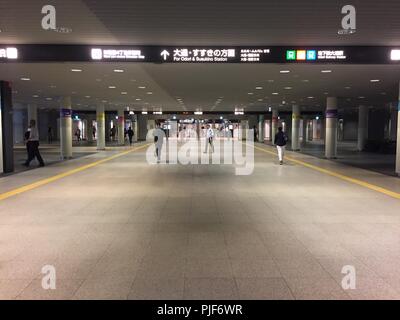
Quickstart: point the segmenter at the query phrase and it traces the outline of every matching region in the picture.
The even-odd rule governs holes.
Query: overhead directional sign
[[[376,46],[316,46],[312,47],[267,46],[160,46],[117,45],[115,46],[105,45],[90,46],[86,45],[43,45],[39,44],[23,45],[0,45],[0,63],[16,62],[126,62],[167,63],[303,63],[314,64],[318,63],[333,64],[400,64],[400,47]]]

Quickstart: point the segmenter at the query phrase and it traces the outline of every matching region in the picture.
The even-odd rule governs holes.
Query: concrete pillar
[[[265,137],[264,130],[264,115],[259,115],[258,122],[258,136],[259,142],[264,143],[264,135]]]
[[[293,105],[292,110],[292,122],[291,135],[292,137],[291,142],[292,146],[292,150],[297,151],[301,150],[300,149],[300,136],[299,138],[300,130],[300,107],[297,105]]]
[[[313,141],[318,139],[318,121],[317,119],[313,119],[312,122],[312,139]]]
[[[71,97],[63,97],[61,102],[60,115],[60,145],[61,159],[68,159],[72,158],[72,118]]]
[[[326,116],[326,127],[325,125],[326,130],[325,139],[325,156],[329,159],[336,158],[337,154],[337,119],[338,115],[337,104],[337,97],[327,97]]]
[[[279,117],[278,110],[275,108],[272,109],[272,114],[271,137],[272,141],[274,141],[275,134],[277,133],[278,125],[278,115]]]
[[[105,150],[105,109],[103,104],[98,104],[96,108],[96,112],[97,130],[97,150]]]
[[[368,106],[359,106],[358,119],[358,140],[357,147],[358,151],[363,151],[368,137],[368,114],[369,110]]]
[[[308,135],[308,119],[303,114],[302,121],[303,119],[302,124],[302,131],[303,129],[302,141],[303,145],[306,144]]]
[[[91,115],[86,118],[86,138],[88,142],[92,142],[93,140],[93,131],[92,120],[93,120]]]
[[[400,86],[399,89],[399,95],[398,104],[397,108],[398,108],[397,127],[397,138],[396,157],[396,174],[400,176]]]
[[[125,145],[125,134],[124,136],[125,128],[125,123],[124,108],[119,108],[118,111],[118,144],[121,145]]]
[[[37,128],[38,128],[38,123],[37,119],[38,119],[37,105],[33,104],[29,104],[27,107],[28,117],[28,126],[31,120],[35,120]]]

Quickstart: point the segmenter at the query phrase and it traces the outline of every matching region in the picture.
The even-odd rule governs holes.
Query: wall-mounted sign
[[[320,61],[325,61],[323,62],[330,61],[328,62],[340,60],[345,61],[347,57],[343,49],[339,50],[333,49],[332,50],[328,49],[321,50],[313,49],[299,49],[297,50],[286,50],[285,56],[287,61],[300,61],[298,62],[305,61],[311,62]]]
[[[142,50],[138,49],[115,49],[109,48],[105,49],[97,48],[92,48],[91,51],[91,58],[94,60],[121,60],[134,61],[138,61],[142,60],[143,61],[147,58],[142,54]]]
[[[13,60],[18,59],[18,49],[14,47],[9,47],[5,48],[0,48],[0,59],[11,59]]]
[[[269,58],[270,48],[262,48],[256,47],[252,48],[234,47],[166,47],[160,49],[158,56],[161,58],[161,62],[188,63],[228,63],[249,62],[247,63],[256,62],[265,62]]]

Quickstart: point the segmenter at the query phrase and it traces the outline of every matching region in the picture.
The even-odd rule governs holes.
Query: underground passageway
[[[400,207],[399,199],[384,193],[305,166],[301,162],[372,185],[380,186],[400,196],[399,179],[288,151],[287,156],[295,161],[286,160],[284,166],[279,166],[273,148],[257,143],[255,147],[255,167],[252,175],[236,176],[233,165],[148,164],[145,158],[146,144],[137,149],[123,148],[123,155],[114,149],[66,162],[2,178],[0,184],[1,194],[43,179],[69,172],[71,173],[28,189],[0,201],[0,294],[2,299],[96,299],[302,299],[307,298],[330,299],[400,299],[399,255]],[[46,291],[41,288],[41,269],[45,264],[57,267],[58,290]],[[356,266],[358,279],[356,290],[344,291],[341,286],[344,265]]]

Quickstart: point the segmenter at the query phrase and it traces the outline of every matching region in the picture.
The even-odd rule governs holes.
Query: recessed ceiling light
[[[50,85],[50,88],[56,88],[56,86],[54,85]]]
[[[141,99],[140,98],[136,98],[136,101],[141,101]]]
[[[116,73],[122,73],[125,71],[121,69],[114,69],[113,71]]]
[[[101,82],[103,80],[101,79],[96,79],[97,82]]]
[[[126,95],[128,93],[126,92],[121,92],[122,95]]]
[[[248,95],[253,95],[255,93],[249,92],[248,91]]]
[[[272,95],[278,95],[280,93],[274,92],[273,91]]]
[[[370,80],[370,82],[379,82],[381,80],[377,79],[374,79]]]
[[[312,96],[310,96],[306,98],[310,99],[314,99],[314,97]]]
[[[48,97],[45,99],[49,101],[53,99],[51,97]]]
[[[267,81],[271,83],[275,81],[272,79],[268,80]]]
[[[71,69],[72,72],[82,72],[82,69]]]
[[[357,97],[360,99],[364,99],[366,97],[362,96]]]
[[[280,73],[290,73],[290,71],[288,70],[281,70]]]
[[[92,96],[85,96],[85,98],[90,98]]]
[[[305,79],[300,81],[304,82],[309,82],[309,80]]]
[[[32,97],[34,98],[38,98],[40,96],[38,95],[33,95]]]
[[[109,101],[105,100],[102,100],[103,103],[107,103]]]
[[[147,92],[148,95],[152,95],[154,93],[152,92]]]
[[[23,77],[21,78],[20,79],[20,80],[25,81],[30,81],[31,79],[27,77]]]
[[[284,87],[284,89],[289,90],[293,89],[291,88],[293,87]]]
[[[260,86],[258,86],[254,88],[257,90],[262,90],[264,88]]]
[[[321,73],[330,73],[333,71],[331,70],[321,70]]]
[[[143,86],[139,86],[138,88],[141,89],[145,89],[147,87]]]
[[[110,86],[107,88],[111,89],[115,89],[117,87],[115,86]]]
[[[260,99],[257,100],[260,101],[260,102],[264,100],[260,98]]]
[[[324,95],[328,95],[329,93],[328,92],[324,92]]]
[[[351,89],[351,87],[350,86],[346,86],[345,89]]]

